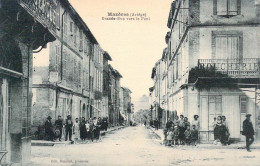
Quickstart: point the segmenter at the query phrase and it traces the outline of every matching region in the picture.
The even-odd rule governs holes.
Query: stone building
[[[126,125],[129,125],[131,120],[132,120],[131,117],[132,112],[131,105],[132,104],[131,97],[131,92],[132,94],[131,90],[125,87],[121,87],[120,92],[121,96],[120,94],[120,111],[121,119],[123,119],[124,120]]]
[[[108,93],[108,97],[109,115],[109,125],[114,126],[119,125],[120,111],[120,100],[119,96],[120,90],[120,80],[122,77],[122,75],[110,65],[109,66],[109,75],[108,80],[105,81],[109,83]]]
[[[192,120],[195,114],[199,115],[200,125],[200,142],[213,142],[213,130],[212,123],[214,118],[220,115],[226,116],[229,126],[230,134],[230,138],[237,141],[245,139],[241,134],[242,128],[242,123],[247,113],[252,114],[252,119],[256,132],[256,137],[259,142],[259,117],[260,113],[259,106],[259,77],[260,79],[259,66],[260,62],[258,50],[260,46],[259,9],[258,1],[252,0],[243,1],[239,0],[177,0],[172,2],[167,25],[170,30],[166,35],[166,39],[167,47],[164,51],[163,60],[166,66],[163,70],[165,82],[161,86],[166,92],[162,102],[167,104],[163,109],[165,113],[164,122],[169,117],[174,118],[175,112],[179,115],[182,114]]]
[[[104,114],[102,97],[103,97],[103,60],[104,52],[100,46],[99,45],[95,45],[94,56],[94,68],[93,72],[94,82],[94,101],[93,105],[91,105],[93,112],[93,116],[96,117],[100,117]]]
[[[164,122],[165,124],[165,118],[163,118],[163,112],[162,105],[164,104],[163,101],[163,79],[164,63],[161,58],[160,60],[158,60],[152,70],[152,73],[151,78],[153,81],[154,85],[150,91],[150,108],[152,112],[152,120],[154,120],[158,119],[159,123],[159,125],[162,129]]]
[[[109,94],[110,90],[110,82],[109,80],[110,74],[109,70],[110,71],[109,63],[107,62],[112,61],[112,59],[108,52],[104,52],[103,57],[103,99],[102,97],[103,105],[103,115],[101,116],[105,117],[109,117],[109,100],[110,92]]]
[[[51,12],[57,7],[58,3],[47,3],[45,2],[41,4],[35,3],[32,4],[25,0],[16,1],[2,0],[0,2],[0,155],[4,157],[0,163],[10,163],[20,165],[27,165],[30,161],[31,147],[31,124],[32,84],[33,63],[32,62],[33,52],[38,51],[45,47],[46,44],[55,40],[55,34],[58,28],[56,20],[51,17]],[[43,6],[48,7],[43,11]]]
[[[44,124],[45,118],[50,115],[55,120],[59,114],[64,119],[66,119],[67,115],[71,115],[73,119],[77,118],[98,116],[99,114],[97,110],[97,92],[99,92],[101,84],[98,84],[101,76],[97,69],[102,70],[100,57],[102,52],[95,38],[87,26],[67,0],[58,2],[59,4],[55,11],[58,22],[59,30],[55,32],[56,41],[52,42],[47,45],[48,51],[42,53],[50,60],[46,63],[34,66],[33,81],[33,113],[32,111],[34,132],[38,126]],[[37,56],[42,56],[38,54],[34,54],[35,60],[37,60]]]

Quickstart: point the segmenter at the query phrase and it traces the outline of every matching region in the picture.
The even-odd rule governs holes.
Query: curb
[[[118,130],[128,127],[129,126],[123,126],[116,128],[109,131],[104,131],[99,134],[104,135],[107,133],[108,133]]]
[[[153,135],[154,133],[159,140],[162,140],[161,136],[158,134],[149,126],[150,127],[146,127],[149,128],[153,133]]]
[[[50,146],[65,145],[69,145],[73,144],[74,141],[70,142],[72,141],[68,141],[64,142],[66,141],[60,142],[49,142],[41,140],[37,141],[39,140],[32,140],[31,142],[31,146]],[[118,130],[128,127],[126,126],[120,126],[122,127],[115,128],[111,130],[107,131],[104,131],[100,133],[102,136],[106,134],[107,133],[108,133]]]
[[[47,146],[62,145],[69,145],[73,143],[69,141],[63,142],[46,142],[36,141],[32,140],[31,142],[31,146]]]

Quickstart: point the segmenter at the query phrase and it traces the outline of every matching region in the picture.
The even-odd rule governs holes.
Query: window
[[[242,59],[242,54],[241,47],[242,49],[241,37],[238,35],[216,35],[212,37],[214,38],[213,45],[213,51],[215,48],[215,51],[213,55],[213,59]]]
[[[58,27],[60,27],[60,7],[61,6],[57,5],[56,12],[56,20],[55,20],[57,28]]]
[[[84,31],[80,30],[80,40],[79,51],[83,51],[83,32]]]
[[[74,25],[74,45],[76,48],[77,44],[77,27],[75,23]]]
[[[60,57],[59,59],[60,55],[59,57],[60,53],[60,50],[59,45],[56,45],[55,48],[55,68],[57,72],[59,69],[59,61]]]
[[[240,109],[241,113],[245,113],[245,115],[248,111],[248,100],[247,96],[241,96],[240,99]]]
[[[74,66],[73,64],[74,69],[73,76],[74,76],[73,80],[74,84],[75,87],[76,83],[76,81],[77,77],[76,79],[77,75],[76,73],[77,73],[76,67],[77,69],[77,62],[75,58],[74,60]]]
[[[241,0],[214,0],[214,13],[215,15],[224,16],[231,16],[240,15],[241,13]]]
[[[79,87],[81,87],[81,64],[79,60],[78,65],[78,69],[79,67],[78,72],[78,81],[79,85],[78,83]]]
[[[62,73],[63,80],[66,80],[66,69],[67,65],[66,62],[67,64],[66,60],[67,54],[66,52],[63,52],[63,67],[62,65],[63,75]]]
[[[178,70],[179,66],[178,64],[179,62],[179,54],[177,54],[175,60],[175,79],[178,79],[179,75],[178,76],[179,72],[179,68]]]
[[[84,40],[84,53],[87,53],[87,50],[88,46],[87,37],[85,35]]]
[[[64,17],[64,21],[63,25],[64,23],[63,27],[64,25],[63,30],[65,32],[63,32],[66,36],[67,34],[67,18],[68,20],[67,15],[65,12]]]
[[[71,20],[70,25],[70,34],[74,33],[73,32],[73,22]]]

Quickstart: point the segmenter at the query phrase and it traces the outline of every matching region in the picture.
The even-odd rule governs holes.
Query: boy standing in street
[[[197,145],[198,137],[198,130],[196,129],[196,125],[192,125],[191,136],[192,145],[196,146]]]

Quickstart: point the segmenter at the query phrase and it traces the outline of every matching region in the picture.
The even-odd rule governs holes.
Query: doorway
[[[9,85],[7,79],[3,78],[0,78],[0,150],[3,151],[8,151],[7,155],[5,157],[2,161],[10,160],[11,153],[10,148],[10,136],[9,125],[10,127],[9,121],[10,123],[11,108],[10,106],[11,104],[9,90]]]

